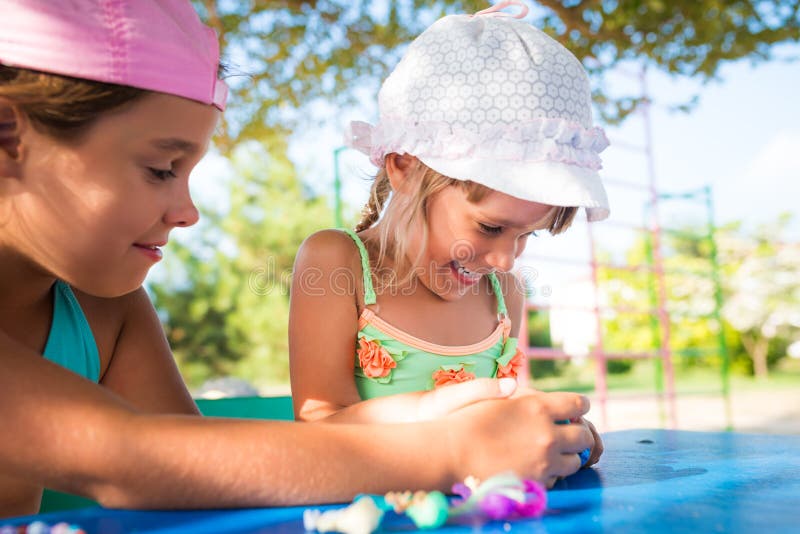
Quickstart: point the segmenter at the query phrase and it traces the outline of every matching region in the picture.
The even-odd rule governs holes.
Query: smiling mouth
[[[467,269],[457,261],[453,260],[451,263],[451,267],[456,271],[458,275],[467,281],[472,282],[478,281],[481,277],[483,273],[474,272]]]

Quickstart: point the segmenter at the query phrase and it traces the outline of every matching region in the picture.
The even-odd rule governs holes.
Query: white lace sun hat
[[[387,153],[411,154],[439,173],[455,179],[473,181],[518,198],[556,206],[585,207],[589,221],[604,220],[609,214],[608,200],[598,172],[601,167],[599,153],[609,145],[602,128],[592,126],[591,94],[587,75],[578,59],[559,43],[531,25],[498,11],[512,3],[507,1],[474,15],[451,15],[438,20],[410,44],[399,64],[384,82],[379,93],[379,123],[352,122],[346,136],[349,145],[369,155],[373,165],[382,166]]]

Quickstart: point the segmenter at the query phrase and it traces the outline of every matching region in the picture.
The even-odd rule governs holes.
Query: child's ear
[[[416,157],[409,154],[405,154],[389,153],[385,159],[385,168],[393,191],[398,192],[407,192],[410,187],[411,176],[418,166],[419,161]]]
[[[0,177],[16,176],[19,170],[19,164],[21,152],[21,133],[28,122],[18,107],[14,106],[5,99],[0,98]]]

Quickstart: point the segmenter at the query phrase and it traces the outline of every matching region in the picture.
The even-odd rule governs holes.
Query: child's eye
[[[504,227],[497,227],[484,224],[483,223],[479,223],[481,230],[489,234],[498,234],[502,232],[503,228]]]
[[[167,180],[176,177],[176,175],[172,169],[168,169],[164,170],[155,168],[148,168],[151,174],[160,180]]]

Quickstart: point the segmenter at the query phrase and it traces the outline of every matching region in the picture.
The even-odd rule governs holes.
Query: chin
[[[465,293],[448,293],[443,295],[439,293],[439,297],[443,300],[447,302],[455,302],[460,300],[464,297]]]
[[[429,287],[427,288],[438,297],[443,300],[449,302],[454,302],[459,300],[463,298],[469,291],[470,287],[459,288],[455,287],[446,289],[433,289]]]
[[[144,280],[144,276],[133,278],[127,280],[113,279],[97,279],[85,281],[87,283],[77,283],[69,282],[73,287],[86,294],[99,298],[117,298],[128,294],[138,289],[142,284]]]

